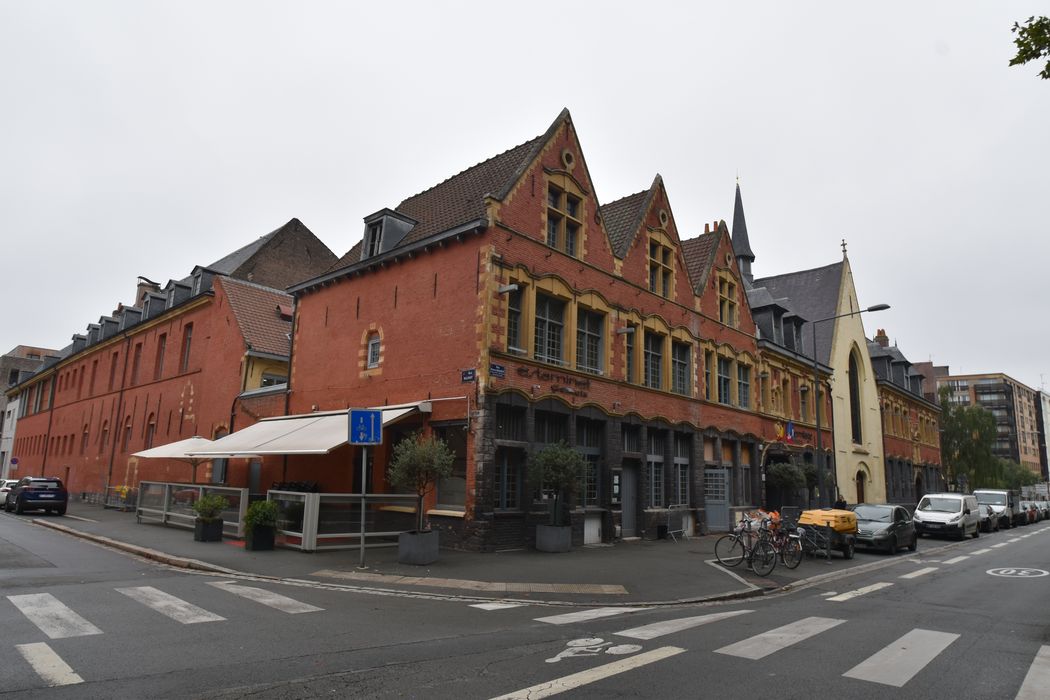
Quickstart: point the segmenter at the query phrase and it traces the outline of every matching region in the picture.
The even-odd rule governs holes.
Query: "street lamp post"
[[[820,493],[819,500],[819,505],[831,505],[831,501],[827,497],[825,486],[825,466],[822,459],[821,408],[822,403],[818,370],[818,360],[816,344],[816,325],[820,323],[867,312],[873,312],[885,310],[891,307],[887,304],[877,304],[855,311],[815,320],[810,322],[812,330],[812,342],[814,394],[816,429],[816,450],[818,489]],[[832,475],[837,495],[837,476],[833,471]],[[834,454],[834,432],[832,438],[832,446]]]

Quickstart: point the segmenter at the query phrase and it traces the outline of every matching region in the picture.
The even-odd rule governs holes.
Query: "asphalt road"
[[[486,609],[461,600],[346,591],[335,586],[297,585],[187,573],[148,563],[35,526],[13,515],[0,515],[0,606],[4,640],[0,647],[1,690],[21,697],[298,698],[329,697],[453,698],[544,697],[557,689],[574,698],[645,697],[751,697],[773,693],[779,698],[1016,698],[1042,646],[1050,644],[1049,576],[1021,576],[1022,569],[1050,571],[1050,523],[1003,532],[943,548],[941,543],[924,538],[917,554],[870,555],[874,569],[803,586],[791,592],[729,604],[632,609],[567,608],[533,605]],[[992,569],[1012,570],[1013,576],[992,576]],[[802,565],[825,574],[818,560]],[[1046,677],[1035,697],[1046,697]]]

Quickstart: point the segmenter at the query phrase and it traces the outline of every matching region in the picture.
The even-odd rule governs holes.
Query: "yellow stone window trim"
[[[546,204],[543,215],[543,224],[544,240],[548,246],[574,257],[580,258],[584,256],[587,230],[586,223],[587,194],[572,176],[564,172],[547,172],[545,184],[546,188]]]

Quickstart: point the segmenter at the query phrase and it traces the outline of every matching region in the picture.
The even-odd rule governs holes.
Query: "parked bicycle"
[[[751,519],[744,516],[733,532],[722,537],[715,544],[715,556],[723,566],[734,567],[746,560],[750,568],[759,576],[768,576],[775,568],[778,555],[771,538],[768,526],[770,519],[766,517],[760,521],[758,534],[753,531]]]
[[[798,567],[803,557],[803,548],[800,536],[794,527],[790,526],[785,520],[771,524],[770,540],[782,564],[791,570]]]

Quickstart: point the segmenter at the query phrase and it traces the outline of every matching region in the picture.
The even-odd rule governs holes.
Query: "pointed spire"
[[[753,281],[753,276],[751,272],[751,264],[755,259],[755,255],[750,248],[739,183],[739,178],[736,187],[735,202],[731,237],[734,252],[741,272],[749,282]]]

